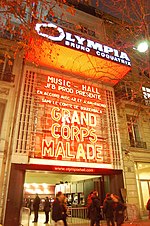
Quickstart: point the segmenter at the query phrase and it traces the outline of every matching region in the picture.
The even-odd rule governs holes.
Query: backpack
[[[147,207],[146,205],[147,210],[149,210],[150,212],[150,198],[148,202],[147,203]]]

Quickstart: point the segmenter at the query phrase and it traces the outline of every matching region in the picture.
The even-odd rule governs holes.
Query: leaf
[[[13,65],[13,62],[10,60],[8,60],[8,65],[11,66]]]
[[[74,16],[76,11],[72,6],[67,8],[67,12],[71,13],[70,14]]]
[[[4,62],[4,60],[0,59],[0,64],[3,64]]]

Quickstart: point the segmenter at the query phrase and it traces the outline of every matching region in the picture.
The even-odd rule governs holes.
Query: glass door
[[[147,210],[146,209],[146,205],[148,200],[150,196],[150,181],[148,180],[140,180],[142,197],[143,203],[143,209]]]

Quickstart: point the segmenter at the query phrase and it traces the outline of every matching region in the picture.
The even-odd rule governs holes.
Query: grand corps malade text
[[[82,112],[75,110],[72,112],[68,109],[56,107],[53,107],[50,114],[53,121],[54,122],[50,128],[52,139],[48,140],[49,139],[43,139],[42,144],[42,156],[47,157],[51,159],[56,159],[69,160],[89,162],[103,162],[103,145],[97,143],[97,137],[95,128],[97,124],[97,119],[95,114],[86,112]],[[71,151],[71,143],[73,140],[76,144],[76,150]],[[84,127],[85,124],[88,128]]]

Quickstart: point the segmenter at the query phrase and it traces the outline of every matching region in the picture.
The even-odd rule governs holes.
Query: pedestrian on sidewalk
[[[100,199],[98,197],[98,192],[96,191],[94,191],[92,196],[92,200],[89,211],[90,219],[90,226],[94,226],[94,224],[97,226],[101,225],[100,224],[100,220],[102,219],[100,205]]]
[[[125,204],[121,202],[119,197],[115,195],[111,195],[112,198],[114,202],[114,208],[115,212],[114,210],[115,216],[115,220],[117,224],[117,226],[121,226],[123,224],[124,220],[124,212],[126,208]]]
[[[34,218],[33,224],[34,222],[38,222],[38,214],[40,202],[40,199],[37,193],[36,196],[33,202]]]
[[[146,207],[149,212],[149,220],[150,218],[150,197],[147,203]]]
[[[45,224],[47,224],[49,221],[49,214],[51,205],[48,197],[47,198],[46,196],[44,205],[45,219],[46,219],[44,223]]]
[[[87,218],[90,218],[90,207],[92,203],[92,201],[93,191],[89,193],[91,194],[88,195],[87,202]]]
[[[64,199],[64,195],[61,191],[57,193],[55,201],[53,202],[52,209],[52,220],[54,221],[54,225],[56,226],[61,225],[63,226],[64,225],[63,220],[63,208],[62,204]]]
[[[32,203],[30,197],[27,201],[27,208],[29,208],[30,210],[30,216],[31,214],[31,210]]]
[[[68,217],[67,212],[67,201],[65,195],[64,198],[62,202],[62,209],[63,213],[62,211],[63,216],[63,220],[64,226],[68,226],[67,221],[67,215]]]
[[[103,203],[103,211],[105,215],[107,224],[107,226],[111,226],[110,225],[111,222],[112,226],[115,226],[114,217],[114,202],[112,198],[111,199],[111,195],[112,194],[108,193],[107,192],[106,197]]]

